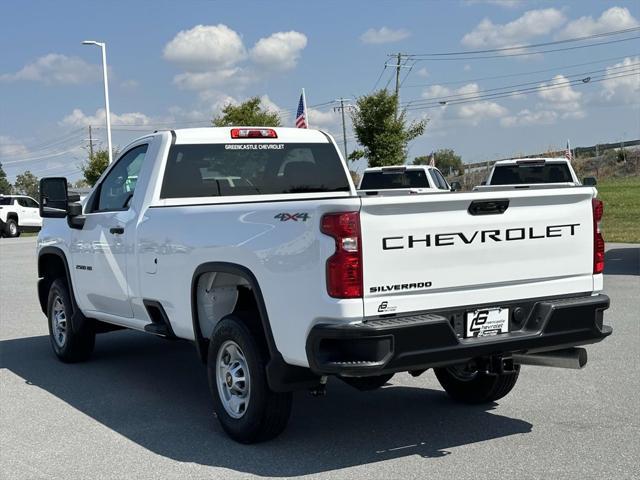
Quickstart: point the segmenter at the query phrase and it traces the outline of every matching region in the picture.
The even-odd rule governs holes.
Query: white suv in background
[[[420,193],[442,191],[449,191],[457,189],[457,185],[450,185],[439,170],[435,167],[423,165],[402,165],[398,166],[372,167],[365,170],[361,179],[358,190],[367,190],[371,191],[384,190],[396,190],[398,189],[409,190]]]
[[[18,237],[22,232],[31,231],[38,231],[42,225],[42,220],[40,216],[38,202],[28,196],[16,195],[12,195],[8,196],[0,195],[0,235],[7,237]]]

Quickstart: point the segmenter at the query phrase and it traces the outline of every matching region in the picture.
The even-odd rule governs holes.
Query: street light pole
[[[104,88],[105,106],[106,120],[107,138],[108,152],[109,164],[113,163],[112,152],[111,123],[110,114],[107,67],[106,54],[106,44],[103,42],[89,41],[87,40],[82,42],[83,45],[95,45],[101,47],[102,58],[103,76]]]

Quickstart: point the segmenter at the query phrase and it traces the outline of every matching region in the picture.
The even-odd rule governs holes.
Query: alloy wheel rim
[[[16,234],[17,232],[17,227],[14,223],[10,223],[9,226],[10,233],[12,236]]]
[[[53,307],[52,332],[54,340],[59,347],[64,347],[67,337],[67,319],[64,304],[59,296],[56,296],[54,300]]]
[[[232,418],[239,419],[246,413],[250,399],[250,375],[245,356],[238,344],[229,340],[222,345],[218,351],[216,362],[216,380],[220,399],[225,410]]]

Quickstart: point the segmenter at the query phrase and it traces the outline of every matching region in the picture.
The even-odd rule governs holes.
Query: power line
[[[540,73],[544,73],[558,70],[563,68],[566,69],[589,65],[624,59],[632,56],[636,54],[631,54],[615,57],[611,57],[595,61],[579,63],[575,64],[558,66],[545,69],[524,72],[518,73],[484,77],[453,81],[422,84],[415,84],[407,85],[403,88],[419,88],[440,85],[452,85],[491,80],[524,76]]]
[[[615,74],[618,73],[632,71],[640,65],[640,61],[632,64],[617,67],[613,67],[563,76],[566,78],[583,77],[578,79],[581,81],[589,75],[606,72]],[[430,98],[422,100],[417,100],[406,102],[405,105],[415,105],[420,103],[431,102],[435,100],[439,101],[460,98],[475,94],[476,92],[471,92],[469,93],[461,93]],[[530,85],[538,85],[544,82],[553,82],[556,78],[547,78],[534,81],[482,90],[482,92],[492,92]]]
[[[581,79],[544,86],[536,87],[484,95],[480,92],[474,97],[460,99],[442,102],[433,102],[418,106],[409,105],[404,110],[409,111],[438,108],[442,108],[443,106],[456,105],[478,102],[488,99],[494,100],[515,95],[525,95],[542,91],[552,90],[569,86],[577,86],[597,83],[614,79],[638,75],[640,73],[640,69],[631,73],[623,73],[616,75],[604,75],[597,78]]]
[[[529,56],[538,54],[560,52],[593,47],[596,46],[606,45],[623,42],[640,38],[640,36],[635,36],[622,39],[612,40],[604,42],[598,42],[585,45],[580,45],[571,47],[567,47],[555,49],[544,50],[498,55],[484,55],[464,57],[455,57],[451,58],[447,57],[436,57],[422,58],[410,57],[417,61],[449,61],[472,60],[502,58],[525,56]]]
[[[625,29],[599,33],[581,37],[541,43],[525,45],[481,50],[475,50],[452,52],[426,53],[422,54],[410,54],[409,57],[428,56],[452,56],[473,54],[488,53],[517,50],[528,49],[554,45],[582,41],[610,36],[618,35],[640,30],[640,27],[634,27]],[[393,57],[393,54],[388,55]]]
[[[386,63],[385,63],[374,85],[371,90],[372,91],[374,91],[376,88],[380,80],[385,72],[387,67]]]

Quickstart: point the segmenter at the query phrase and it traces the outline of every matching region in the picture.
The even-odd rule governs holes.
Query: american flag
[[[570,162],[572,161],[573,157],[572,151],[571,150],[569,141],[567,141],[567,146],[565,152],[565,158]]]
[[[303,94],[301,94],[297,110],[295,124],[297,128],[308,128],[304,98]]]

